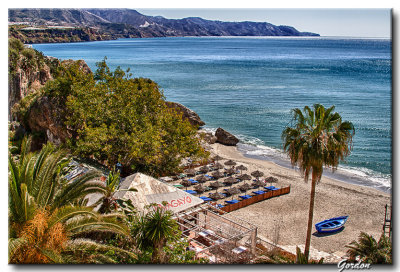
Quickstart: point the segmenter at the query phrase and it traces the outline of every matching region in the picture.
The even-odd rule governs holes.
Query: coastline
[[[274,242],[285,248],[295,250],[296,246],[304,245],[308,215],[310,188],[311,182],[306,183],[298,171],[281,166],[273,162],[269,161],[246,157],[235,146],[226,146],[217,143],[210,145],[210,152],[214,155],[218,155],[226,159],[231,159],[248,167],[247,173],[257,170],[264,172],[264,177],[273,176],[279,179],[274,185],[278,187],[291,186],[290,194],[262,201],[229,213],[233,216],[240,218],[254,224],[258,227],[259,236]],[[391,205],[391,195],[373,188],[351,184],[323,176],[321,182],[317,185],[313,224],[329,218],[348,214],[348,220],[343,231],[329,235],[319,235],[314,231],[311,240],[311,246],[314,250],[314,258],[324,256],[321,252],[341,257],[347,252],[345,246],[357,238],[362,231],[372,235],[378,240],[381,234],[385,208],[385,204]]]
[[[391,181],[392,177],[387,177],[387,175],[365,168],[360,168],[349,166],[344,166],[340,165],[333,173],[330,168],[324,169],[323,176],[324,177],[346,183],[364,187],[376,189],[385,193],[391,194],[392,190],[391,185]],[[234,135],[240,140],[237,146],[237,151],[245,157],[248,158],[264,161],[270,161],[284,168],[294,170],[286,154],[282,151],[265,145],[259,139],[242,135]],[[215,128],[203,127],[200,131],[215,133]]]

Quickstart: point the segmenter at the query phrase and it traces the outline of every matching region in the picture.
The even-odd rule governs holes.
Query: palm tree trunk
[[[311,238],[311,233],[313,225],[313,215],[315,198],[316,184],[317,179],[316,176],[317,176],[314,169],[313,168],[312,179],[311,188],[310,199],[309,212],[308,223],[306,239],[304,255],[308,261],[309,255],[310,246]]]

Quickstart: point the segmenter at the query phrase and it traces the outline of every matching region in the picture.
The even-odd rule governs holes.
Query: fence
[[[222,211],[229,212],[242,208],[257,202],[274,197],[290,193],[290,186],[287,187],[278,189],[279,190],[269,191],[263,194],[253,196],[251,198],[240,201],[237,203],[231,204],[221,208]]]

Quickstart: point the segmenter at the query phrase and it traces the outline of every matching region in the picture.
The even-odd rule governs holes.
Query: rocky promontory
[[[178,112],[182,113],[182,117],[183,119],[187,119],[193,126],[197,127],[197,128],[205,125],[205,122],[201,120],[198,114],[192,110],[183,105],[179,103],[175,102],[166,101],[166,103],[167,107],[176,109]]]

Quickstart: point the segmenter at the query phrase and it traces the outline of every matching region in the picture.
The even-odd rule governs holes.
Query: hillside
[[[290,26],[278,26],[265,22],[227,22],[207,20],[196,17],[191,17],[180,19],[169,19],[159,16],[147,16],[131,9],[9,9],[10,36],[19,38],[23,37],[25,43],[50,42],[87,41],[123,38],[162,37],[193,36],[319,36],[318,34],[307,32],[301,32]],[[59,37],[57,38],[44,40],[44,37],[48,37],[52,35]],[[58,32],[54,30],[57,27]],[[61,27],[65,27],[61,31]]]

